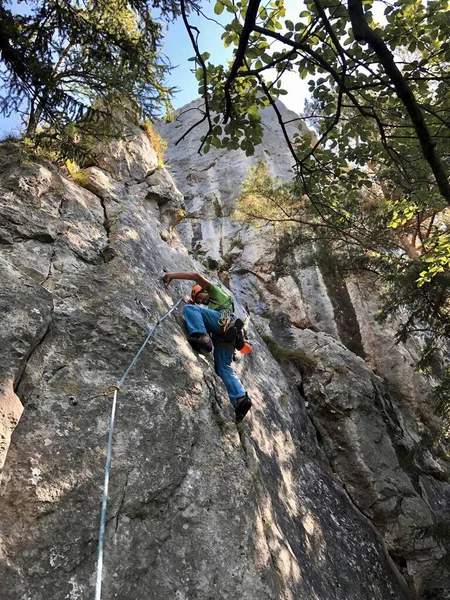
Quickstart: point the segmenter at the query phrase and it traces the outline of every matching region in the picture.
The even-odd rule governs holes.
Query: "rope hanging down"
[[[108,440],[107,456],[105,466],[105,474],[102,501],[98,547],[98,552],[95,593],[95,600],[101,600],[101,591],[103,563],[104,533],[105,535],[107,505],[108,495],[109,478],[111,463],[113,435],[118,392],[125,381],[129,373],[141,354],[159,324],[167,318],[177,307],[184,298],[180,298],[169,311],[159,318],[156,322],[149,330],[146,339],[136,354],[120,380],[116,384],[108,389],[114,389],[114,393],[111,412]]]

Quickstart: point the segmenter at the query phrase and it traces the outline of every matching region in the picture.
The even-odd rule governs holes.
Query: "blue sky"
[[[195,54],[181,18],[176,23],[170,26],[166,37],[165,51],[174,65],[180,65],[170,76],[169,83],[182,89],[174,99],[174,107],[178,108],[198,97],[198,83],[191,71],[193,63],[187,59]],[[194,14],[189,19],[190,23],[198,27],[200,34],[198,41],[201,52],[207,51],[211,55],[209,61],[215,64],[223,64],[232,57],[232,48],[225,49],[221,40],[222,28],[214,23]],[[286,106],[297,113],[302,110],[308,87],[306,81],[302,81],[295,72],[287,72],[283,77],[283,86],[289,94],[281,98]],[[300,13],[304,8],[303,0],[283,0],[286,8],[286,19],[297,21]],[[219,18],[214,12],[215,0],[209,2],[204,1],[202,10],[205,16],[225,23],[231,17],[225,10]],[[270,72],[267,72],[266,77],[270,77]]]
[[[171,63],[176,67],[170,74],[168,81],[169,85],[179,88],[179,92],[175,96],[173,100],[174,107],[178,108],[198,97],[198,83],[191,71],[194,64],[187,59],[195,54],[181,18],[174,23],[168,25],[164,47],[164,51]],[[231,49],[225,49],[220,39],[221,33],[220,27],[206,20],[201,16],[193,14],[189,19],[192,24],[198,26],[201,31],[199,41],[202,51],[208,51],[211,55],[211,60],[217,64],[225,61],[231,57]],[[18,133],[20,129],[20,115],[12,115],[8,120],[0,115],[0,136],[11,132]],[[214,3],[204,2],[204,13],[211,18],[220,19],[213,12]],[[8,8],[21,13],[22,6],[14,2],[10,2]],[[226,17],[226,12],[222,16],[223,21]]]
[[[169,25],[163,50],[176,68],[170,73],[169,84],[181,88],[173,100],[175,108],[179,108],[198,96],[198,83],[191,71],[194,63],[187,60],[194,55],[194,51],[181,18],[174,23]],[[222,29],[214,23],[206,20],[200,15],[193,14],[189,19],[190,23],[198,28],[201,32],[198,41],[201,51],[207,51],[211,54],[210,61],[216,64],[223,63],[231,58],[231,48],[225,49],[220,38]],[[214,16],[213,8],[214,2],[205,4],[203,12],[208,17],[224,21],[228,15],[225,11],[220,17]]]
[[[169,85],[179,88],[179,92],[174,96],[173,103],[175,108],[179,108],[198,97],[198,83],[191,71],[194,64],[187,59],[195,54],[181,18],[167,28],[164,50],[172,65],[176,66],[171,73],[168,80]],[[217,25],[201,16],[193,14],[189,19],[192,24],[198,26],[200,31],[199,44],[201,52],[207,51],[211,54],[210,61],[216,64],[222,63],[231,58],[231,48],[225,49],[221,40],[222,29]],[[293,110],[300,111],[306,91],[306,84],[300,81],[294,73],[288,75],[293,79],[284,82],[286,88],[289,92],[288,96],[283,97],[284,103]],[[20,115],[12,115],[8,120],[0,116],[0,137],[10,133],[20,133]],[[214,14],[213,9],[216,0],[209,2],[203,1],[203,12],[208,17],[224,21],[230,16],[226,11],[219,17]],[[285,0],[288,12],[287,18],[295,17],[302,9],[302,3],[297,0]],[[7,3],[13,10],[17,10],[16,1]]]

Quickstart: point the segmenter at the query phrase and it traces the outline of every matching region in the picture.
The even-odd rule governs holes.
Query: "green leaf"
[[[247,113],[249,118],[249,120],[259,122],[261,119],[260,114],[259,116],[258,108],[256,104],[252,104],[249,108]]]
[[[218,0],[215,5],[214,8],[214,13],[218,15],[222,14],[222,13],[224,9],[224,4],[219,0]]]
[[[230,12],[234,13],[238,12],[238,8],[235,6],[233,4],[231,0],[222,0],[223,3],[226,7],[228,12]]]

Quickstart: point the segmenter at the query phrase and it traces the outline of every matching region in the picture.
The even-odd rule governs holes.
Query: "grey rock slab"
[[[13,236],[3,257],[18,281],[31,285],[28,297],[18,283],[9,302],[12,306],[38,306],[42,316],[28,320],[20,315],[11,337],[19,348],[16,392],[26,408],[13,434],[5,466],[0,507],[1,548],[5,559],[0,565],[2,583],[9,600],[75,599],[93,595],[101,493],[111,404],[111,388],[123,374],[145,338],[149,327],[189,290],[189,282],[174,282],[167,291],[160,280],[164,271],[195,271],[201,268],[189,253],[193,237],[185,247],[165,221],[164,207],[185,195],[192,204],[191,233],[207,252],[213,245],[222,261],[228,253],[232,271],[227,275],[238,296],[258,313],[268,330],[314,355],[320,365],[309,381],[292,365],[281,367],[266,348],[255,322],[250,326],[254,353],[235,364],[254,406],[238,429],[232,420],[233,412],[211,360],[195,354],[186,341],[181,310],[160,324],[119,393],[107,520],[103,588],[105,598],[162,600],[260,599],[363,600],[409,599],[411,595],[387,553],[381,533],[396,540],[394,549],[414,568],[427,551],[437,559],[428,537],[414,562],[404,544],[418,518],[426,527],[430,521],[409,470],[399,460],[393,437],[403,423],[380,395],[381,384],[364,362],[331,337],[289,325],[290,305],[295,305],[295,318],[307,320],[310,308],[303,295],[297,302],[292,294],[277,304],[276,257],[264,254],[265,237],[242,230],[243,251],[233,253],[233,237],[240,228],[230,217],[238,187],[235,176],[245,176],[244,156],[234,157],[236,168],[212,164],[215,158],[200,157],[198,169],[190,169],[197,188],[189,191],[171,182],[167,172],[157,171],[156,155],[144,135],[133,129],[135,138],[98,149],[97,167],[88,171],[92,191],[81,188],[53,168],[32,163],[20,170],[20,162],[4,158],[7,200],[3,208],[28,215],[22,230],[28,237]],[[381,518],[377,530],[367,517],[371,509],[357,480],[362,471]],[[37,208],[37,228],[31,229],[32,174],[36,174],[42,206]],[[397,498],[405,504],[401,522],[381,505]],[[276,123],[267,122],[274,155],[277,163]],[[205,223],[200,216],[211,189],[215,198]],[[42,286],[27,270],[43,270],[48,259],[49,267]],[[35,257],[39,244],[52,250],[43,261]],[[296,281],[283,272],[281,291]],[[288,175],[289,169],[282,160],[274,171]],[[177,173],[194,152],[180,156]],[[152,186],[168,196],[147,197]],[[344,477],[345,461],[357,476]],[[344,431],[337,434],[331,426],[333,418]],[[381,456],[371,450],[376,444],[384,445]],[[43,241],[35,232],[55,232]],[[105,263],[104,245],[114,251]],[[406,450],[415,447],[411,430]],[[366,431],[368,447],[358,448]],[[42,333],[53,306],[51,325]]]
[[[2,326],[0,336],[0,342],[2,349],[2,358],[0,366],[0,473],[3,468],[12,433],[20,418],[23,410],[23,406],[19,396],[15,393],[15,389],[22,375],[26,362],[45,335],[51,320],[53,305],[51,295],[43,288],[35,283],[32,279],[25,276],[0,257],[0,313],[2,317]]]
[[[143,181],[150,171],[151,172],[155,169],[158,164],[158,157],[156,152],[153,148],[149,138],[137,125],[127,124],[128,132],[127,139],[119,140],[114,140],[108,144],[102,144],[96,149],[95,156],[96,166],[112,176],[116,181],[131,180]]]
[[[373,318],[378,308],[377,297],[371,291],[371,284],[370,279],[354,280],[348,282],[348,289],[357,314],[359,325],[368,362],[377,373],[388,380],[392,391],[399,391],[399,401],[402,396],[408,398],[409,411],[421,411],[426,410],[423,400],[429,395],[430,385],[428,381],[417,373],[415,367],[420,355],[420,340],[411,339],[407,345],[396,343],[395,337],[396,323],[392,321],[380,323]],[[405,405],[403,410],[408,410]]]
[[[110,175],[99,168],[94,166],[80,170],[80,173],[85,180],[84,187],[100,198],[105,199],[117,199],[118,191],[125,186],[116,180]]]
[[[328,457],[352,498],[364,514],[371,518],[383,534],[390,550],[394,555],[400,551],[409,561],[409,574],[420,588],[420,582],[426,574],[421,564],[424,559],[442,558],[443,550],[432,536],[425,536],[421,542],[414,542],[421,532],[430,527],[434,520],[432,509],[423,497],[417,482],[418,472],[413,464],[414,432],[407,427],[381,379],[374,375],[362,359],[350,353],[347,349],[325,334],[305,330],[299,331],[295,329],[291,331],[296,346],[304,351],[316,361],[316,369],[302,382],[314,422],[320,432]]]
[[[334,479],[332,472],[315,442],[315,434],[302,399],[279,371],[277,363],[265,354],[262,344],[256,339],[251,381],[257,386],[263,382],[261,403],[256,395],[254,411],[248,426],[252,445],[247,451],[252,466],[259,496],[260,529],[263,536],[258,545],[265,544],[278,574],[281,588],[289,598],[364,598],[366,593],[370,598],[408,598],[409,594],[400,578],[393,571],[382,581],[381,572],[390,573],[390,561],[381,541],[365,517],[357,512],[345,492]]]
[[[272,174],[280,176],[282,181],[289,181],[291,160],[274,115],[269,110],[262,115],[267,136],[250,159],[239,151],[227,152],[213,148],[205,155],[194,154],[199,146],[198,139],[205,129],[194,130],[175,147],[175,142],[196,122],[200,101],[195,101],[181,110],[174,123],[160,126],[169,144],[167,155],[173,177],[187,201],[187,219],[177,228],[185,246],[209,268],[212,277],[218,274],[222,281],[230,284],[238,299],[250,308],[254,325],[286,348],[303,350],[317,364],[310,375],[285,360],[283,367],[291,382],[305,392],[320,446],[357,507],[373,522],[417,595],[426,594],[434,567],[444,571],[442,541],[429,533],[433,523],[441,521],[440,513],[427,497],[420,482],[422,476],[429,475],[442,484],[442,495],[448,484],[448,466],[443,462],[437,467],[426,453],[430,437],[439,431],[439,419],[433,414],[428,399],[431,383],[414,371],[422,340],[416,338],[403,345],[395,342],[396,322],[377,323],[379,299],[374,282],[367,277],[342,278],[333,273],[333,260],[327,265],[325,251],[320,267],[310,243],[299,244],[292,250],[283,242],[286,231],[270,226],[255,228],[234,219],[235,202],[250,166],[263,159]],[[230,255],[230,234],[242,244],[242,252]],[[281,109],[288,121],[292,116]],[[258,334],[250,327],[253,337]]]
[[[334,315],[333,307],[326,291],[325,285],[320,270],[315,266],[298,270],[296,277],[298,280],[299,295],[303,298],[307,308],[307,318],[312,325],[338,339],[338,333]]]
[[[172,178],[166,169],[163,167],[156,170],[148,176],[146,178],[146,182],[150,189],[150,193],[154,194],[160,198],[159,205],[163,204],[170,201],[176,202],[180,204],[180,207],[183,203],[183,197],[181,193],[176,187]]]
[[[59,209],[62,197],[56,181],[57,176],[53,171],[41,164],[31,164],[27,163],[25,167],[9,171],[2,176],[0,188],[0,234],[3,244],[11,244],[15,241],[34,239],[47,243],[52,243],[61,229]],[[20,156],[18,149],[13,147],[16,157]]]

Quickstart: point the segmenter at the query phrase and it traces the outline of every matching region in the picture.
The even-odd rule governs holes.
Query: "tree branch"
[[[230,91],[231,86],[239,70],[244,63],[245,55],[247,48],[249,39],[251,34],[254,30],[260,4],[262,0],[250,0],[248,6],[245,20],[242,31],[239,38],[239,42],[234,61],[224,86],[224,91],[226,106],[223,122],[226,123],[231,116],[232,108],[232,103]]]
[[[383,40],[367,23],[362,4],[362,0],[348,0],[348,9],[355,39],[368,44],[378,57],[388,76],[392,82],[399,98],[408,112],[419,141],[424,157],[427,161],[436,179],[440,192],[445,199],[450,205],[450,184],[443,164],[435,149],[435,143],[428,128],[419,105],[405,78],[396,65],[393,55]]]
[[[208,130],[200,147],[199,146],[198,153],[200,154],[207,137],[212,130],[212,124],[207,94],[207,71],[205,63],[202,57],[196,40],[192,32],[195,28],[190,25],[187,18],[185,0],[181,0],[180,3],[182,17],[184,24],[189,36],[198,61],[202,68],[203,74],[203,96],[205,103],[205,112],[203,118],[196,123],[178,139],[174,144],[177,145],[196,127],[206,120],[208,121]]]

